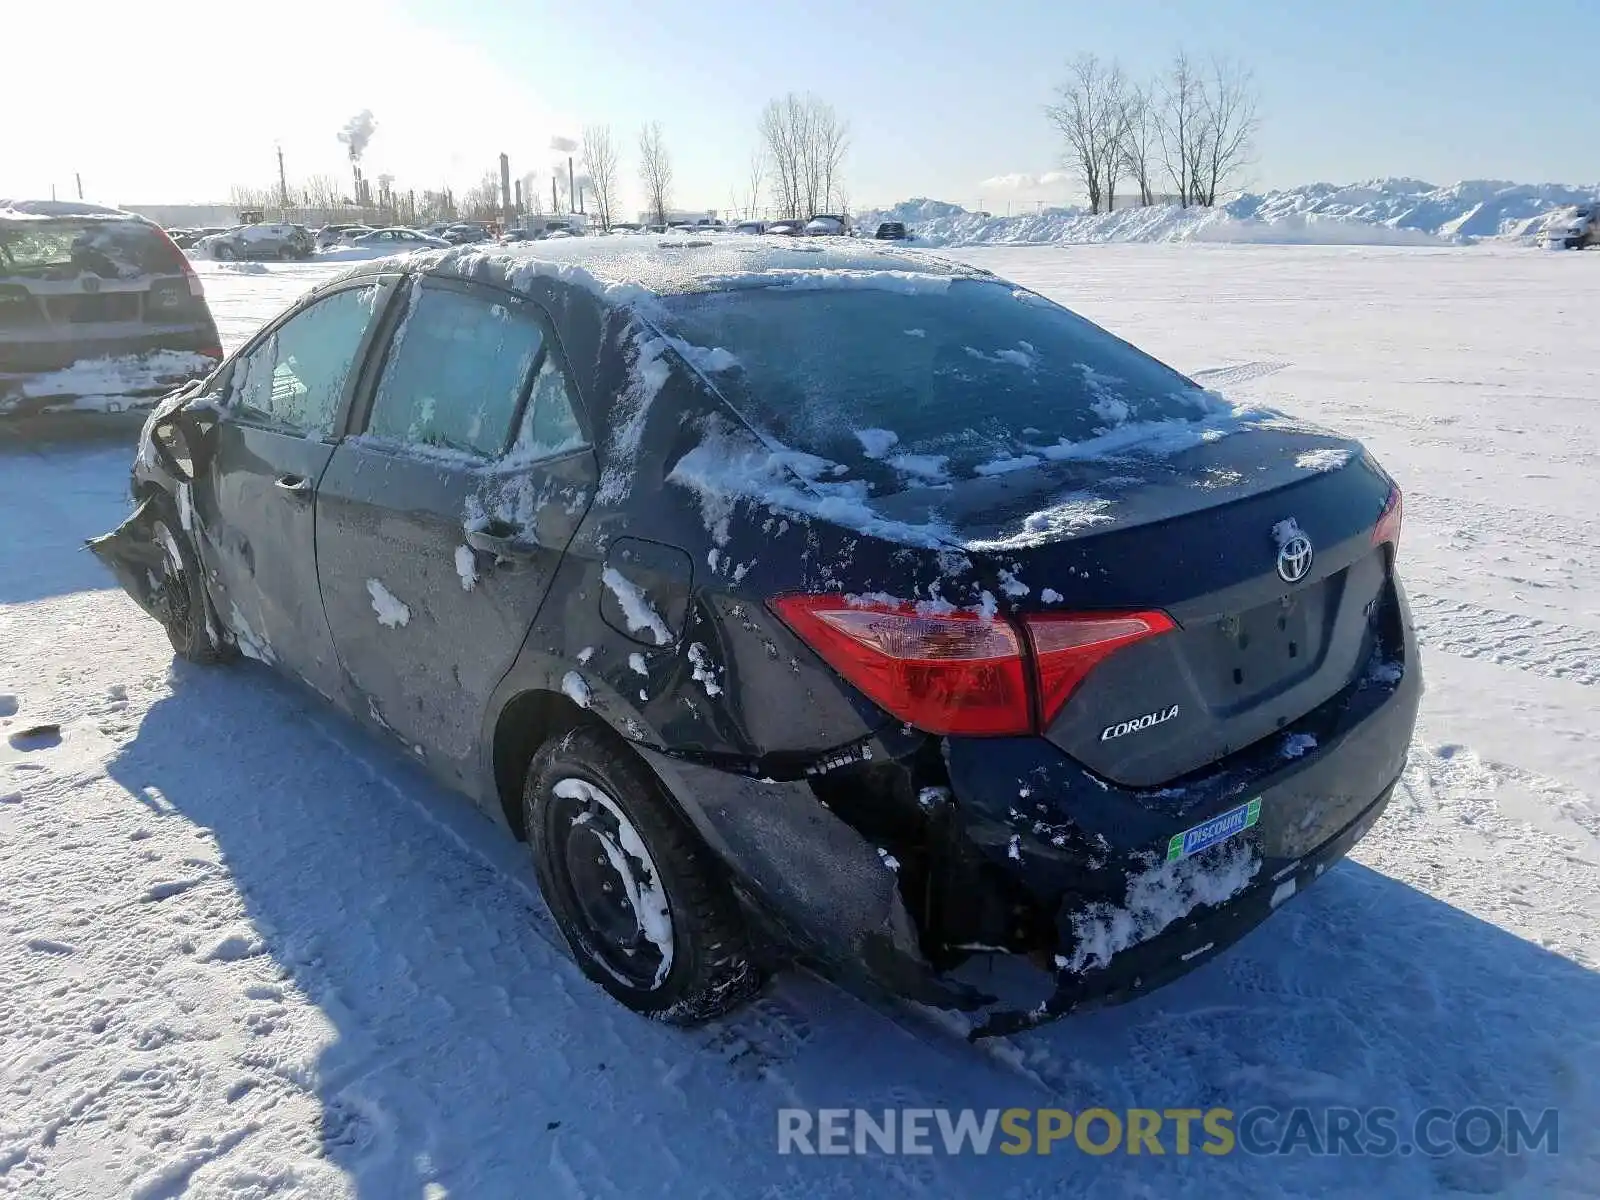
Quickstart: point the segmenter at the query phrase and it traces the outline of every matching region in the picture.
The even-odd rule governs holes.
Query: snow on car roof
[[[880,285],[898,291],[945,288],[955,278],[991,278],[990,272],[919,251],[886,248],[870,242],[828,243],[781,238],[710,239],[667,235],[623,235],[561,239],[492,246],[459,247],[363,264],[349,275],[405,266],[427,273],[495,281],[520,291],[538,277],[553,277],[585,288],[609,303],[645,303],[655,297],[749,286],[773,286],[862,288]]]
[[[41,219],[86,218],[127,221],[143,221],[141,217],[133,213],[105,206],[76,201],[66,201],[11,199],[0,198],[0,219]]]

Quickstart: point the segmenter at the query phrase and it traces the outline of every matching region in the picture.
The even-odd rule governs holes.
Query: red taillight
[[[925,612],[912,605],[889,601],[850,601],[838,595],[789,595],[773,600],[772,607],[829,665],[881,707],[903,721],[932,734],[1009,735],[1029,733],[1032,722],[1023,647],[1017,633],[1006,621],[967,611]]]
[[[1035,615],[1024,618],[1034,653],[1039,684],[1041,723],[1047,725],[1098,663],[1122,647],[1176,627],[1165,613],[1149,611],[1136,613]]]
[[[202,298],[204,294],[203,284],[188,257],[165,230],[152,224],[150,230],[169,253],[169,259],[182,273],[186,278],[190,296],[194,298]]]
[[[1009,621],[969,611],[940,611],[892,600],[849,600],[837,594],[785,596],[772,601],[772,607],[826,662],[882,708],[909,724],[928,733],[1000,736],[1027,734],[1035,728],[1029,674],[1037,675],[1041,724],[1050,721],[1098,662],[1125,645],[1175,627],[1169,617],[1159,612],[1074,615],[1049,614],[1024,618],[1031,649]]]
[[[1393,484],[1373,532],[1372,541],[1374,545],[1391,544],[1397,549],[1402,526],[1403,510],[1403,499],[1401,488]]]

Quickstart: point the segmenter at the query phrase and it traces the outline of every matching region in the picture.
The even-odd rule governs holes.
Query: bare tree
[[[1156,148],[1158,114],[1153,89],[1146,86],[1135,86],[1128,91],[1125,99],[1126,131],[1122,146],[1122,165],[1139,189],[1140,206],[1150,206],[1154,200],[1151,178]]]
[[[544,193],[541,182],[541,178],[537,171],[528,171],[522,177],[523,200],[525,209],[533,215],[540,216],[544,215]]]
[[[832,106],[814,95],[791,93],[767,103],[757,127],[765,149],[765,165],[757,154],[751,162],[752,208],[764,173],[770,194],[780,216],[790,218],[811,217],[829,208],[843,192],[843,161],[849,145],[849,124],[840,120]]]
[[[813,187],[813,216],[818,209],[844,208],[843,160],[849,144],[849,131],[847,123],[840,121],[831,105],[812,97]]]
[[[778,217],[797,218],[803,202],[805,163],[805,146],[809,139],[809,113],[800,96],[792,92],[782,98],[769,101],[762,113],[758,127],[771,167],[769,189]]]
[[[755,220],[758,215],[761,189],[766,170],[761,149],[759,147],[751,151],[743,205],[745,220]]]
[[[277,188],[267,186],[241,185],[235,184],[229,190],[229,205],[241,210],[254,209],[265,209],[277,201]]]
[[[1201,82],[1201,104],[1204,136],[1195,183],[1196,201],[1210,207],[1215,204],[1219,190],[1229,185],[1249,162],[1253,149],[1254,136],[1259,127],[1257,96],[1251,71],[1239,61],[1214,56],[1209,72]]]
[[[465,192],[461,198],[460,207],[467,217],[485,220],[493,219],[501,213],[499,179],[497,173],[491,170],[485,172],[479,182]]]
[[[1092,212],[1097,213],[1114,202],[1115,185],[1122,168],[1123,144],[1127,129],[1125,75],[1116,63],[1105,64],[1094,54],[1083,54],[1069,64],[1067,79],[1057,89],[1058,101],[1046,108],[1047,115],[1065,142],[1065,163],[1076,171],[1086,191]]]
[[[1175,56],[1163,82],[1162,109],[1156,124],[1163,166],[1177,192],[1180,205],[1186,206],[1195,198],[1194,169],[1196,161],[1196,144],[1200,139],[1204,119],[1200,79],[1186,52],[1180,50]]]
[[[609,230],[613,221],[614,207],[618,197],[618,156],[609,125],[585,126],[583,131],[582,146],[583,163],[589,178],[589,188],[602,229]]]
[[[667,221],[666,213],[671,196],[673,170],[659,122],[651,122],[640,129],[640,180],[645,192],[647,207],[654,217],[654,224],[665,225]]]

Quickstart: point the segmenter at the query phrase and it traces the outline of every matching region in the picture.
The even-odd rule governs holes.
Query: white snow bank
[[[1445,187],[1410,179],[1387,179],[1349,185],[1320,183],[1256,194],[1248,192],[1212,208],[1167,206],[1131,207],[1097,215],[1071,206],[1006,217],[975,213],[937,201],[911,200],[884,211],[861,214],[859,224],[865,229],[880,220],[902,221],[920,244],[935,246],[1007,244],[1138,242],[1205,242],[1342,245],[1429,245],[1470,242],[1485,238],[1536,239],[1551,212],[1596,198],[1600,188],[1548,184],[1524,185],[1488,180],[1465,181]]]

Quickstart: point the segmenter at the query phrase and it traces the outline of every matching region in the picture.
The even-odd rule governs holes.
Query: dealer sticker
[[[1166,856],[1166,862],[1173,862],[1190,856],[1206,848],[1219,843],[1258,824],[1262,800],[1257,797],[1238,807],[1175,835],[1170,839]]]

